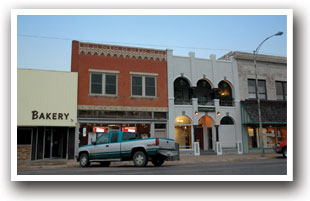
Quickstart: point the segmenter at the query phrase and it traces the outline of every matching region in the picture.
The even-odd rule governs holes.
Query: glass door
[[[44,158],[50,158],[51,156],[51,148],[52,134],[52,130],[50,129],[45,129],[44,138]]]
[[[61,133],[62,134],[60,131],[62,130],[53,130],[52,135],[52,157],[55,158],[61,158],[62,156],[62,149],[63,147],[62,145],[63,141]]]

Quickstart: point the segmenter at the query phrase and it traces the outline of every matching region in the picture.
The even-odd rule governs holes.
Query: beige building
[[[76,141],[75,136],[75,128],[77,124],[77,82],[78,74],[70,72],[49,71],[24,69],[18,69],[17,76],[17,134],[18,160],[32,160],[58,158],[62,158],[69,159],[74,158],[74,153]]]
[[[257,64],[258,86],[258,91],[261,102],[261,106],[263,130],[263,144],[267,151],[271,151],[275,143],[286,140],[287,133],[286,129],[287,119],[287,58],[285,57],[266,55],[259,54],[256,58]],[[256,98],[255,79],[254,55],[250,53],[240,52],[230,52],[219,59],[222,60],[230,60],[238,66],[238,75],[239,81],[241,114],[242,132],[242,139],[245,153],[250,152],[255,152],[260,151],[260,146],[258,130],[258,111]]]

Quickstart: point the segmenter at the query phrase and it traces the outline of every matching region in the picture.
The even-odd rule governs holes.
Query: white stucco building
[[[169,121],[169,138],[175,139],[179,145],[181,152],[193,153],[194,149],[194,142],[199,142],[200,151],[215,152],[216,154],[217,145],[221,145],[224,154],[229,152],[242,153],[242,138],[240,108],[240,97],[237,64],[229,61],[222,61],[216,60],[216,55],[211,55],[209,59],[196,58],[194,52],[190,52],[188,57],[178,56],[173,55],[173,50],[167,50],[168,72],[168,87]]]

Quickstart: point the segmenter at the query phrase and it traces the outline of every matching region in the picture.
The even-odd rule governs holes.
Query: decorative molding
[[[78,110],[96,110],[113,111],[137,111],[154,112],[168,112],[168,107],[144,107],[126,106],[106,106],[88,105],[78,105]]]
[[[79,46],[79,54],[84,53],[85,55],[89,54],[93,55],[97,54],[99,56],[103,55],[106,56],[110,55],[111,57],[115,56],[119,58],[120,57],[126,58],[126,57],[139,59],[156,60],[165,61],[167,60],[167,56],[166,51],[162,50],[152,49],[140,48],[121,46],[116,46],[101,44],[85,43],[81,43],[80,41]]]
[[[130,72],[131,75],[137,75],[150,76],[158,76],[158,73],[152,73],[138,72]]]
[[[89,72],[93,72],[97,73],[95,72],[102,73],[108,73],[115,74],[119,74],[120,71],[111,70],[107,70],[95,69],[89,69]]]

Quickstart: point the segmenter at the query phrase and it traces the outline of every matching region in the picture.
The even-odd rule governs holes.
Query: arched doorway
[[[180,116],[175,119],[175,142],[179,144],[179,148],[182,149],[192,149],[192,122],[190,118],[184,115]]]
[[[214,121],[211,116],[205,115],[201,117],[198,122],[198,125],[195,129],[195,133],[194,131],[195,137],[195,141],[198,142],[201,150],[210,151],[212,151],[214,148],[214,144],[215,140],[213,136],[214,134],[213,130],[214,126]]]
[[[175,105],[187,105],[191,104],[191,98],[192,94],[189,82],[183,77],[178,77],[174,82],[174,91]]]
[[[220,102],[220,106],[234,106],[233,101],[232,89],[231,85],[227,82],[225,81],[221,81],[218,85],[218,90]]]
[[[236,141],[236,134],[234,121],[230,116],[226,116],[222,118],[220,122],[219,133],[219,139],[222,144],[222,147],[225,148],[234,148],[237,146]]]

